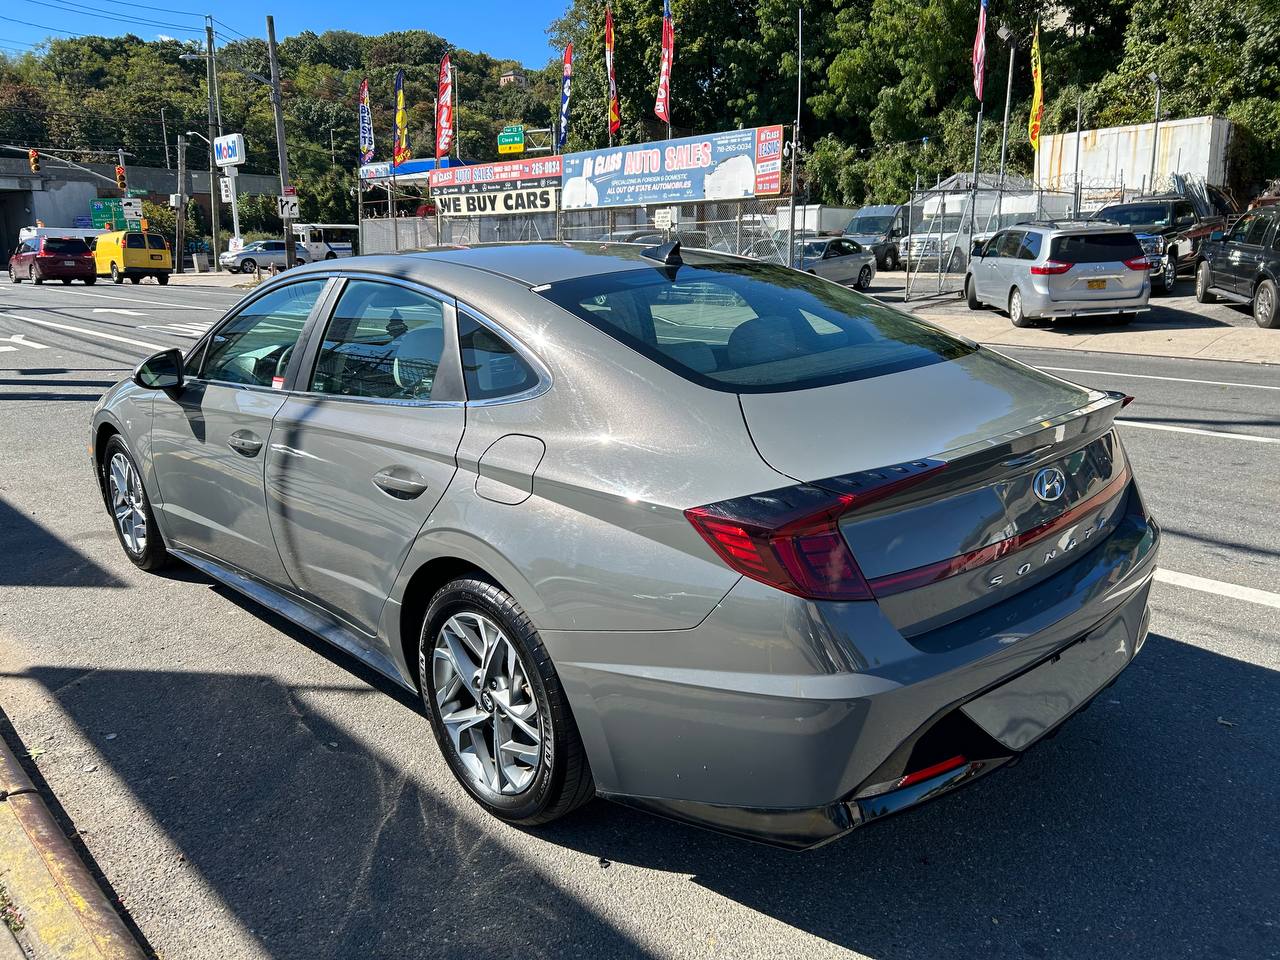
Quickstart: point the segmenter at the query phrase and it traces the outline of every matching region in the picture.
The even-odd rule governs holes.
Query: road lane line
[[[93,308],[92,312],[96,314],[105,313],[136,317],[143,317],[149,315],[145,312],[136,311],[122,308]]]
[[[1225,438],[1264,443],[1280,444],[1280,437],[1270,437],[1226,431],[1201,429],[1164,424],[1160,424],[1131,420],[1118,420],[1114,422],[1119,425],[1149,429],[1183,433],[1206,436],[1217,438]]]
[[[57,290],[58,294],[97,298],[121,302],[125,301],[148,304],[152,306],[168,309],[186,309],[219,312],[224,312],[231,307],[212,307],[189,304],[180,304],[123,296],[118,296],[69,290]]]
[[[1127,373],[1115,371],[1103,371],[1053,366],[1040,366],[1039,369],[1049,371],[1079,373],[1100,376],[1111,376],[1174,382],[1273,390],[1280,391],[1280,386],[1271,385],[1231,382]]]
[[[1164,569],[1159,567],[1155,574],[1155,579],[1161,582],[1190,589],[1280,609],[1280,594]]]
[[[107,333],[100,331],[89,330],[64,324],[6,313],[0,313],[0,317],[5,317],[10,319],[34,324],[54,329],[78,333],[93,338],[102,339],[134,345],[158,351],[168,349],[164,346]]]

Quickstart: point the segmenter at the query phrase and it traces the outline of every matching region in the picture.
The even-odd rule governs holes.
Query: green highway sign
[[[523,124],[506,125],[497,138],[498,150],[499,154],[524,152],[524,139],[525,129]]]
[[[128,197],[145,197],[149,196],[149,191],[142,188],[129,188],[126,192]]]
[[[126,229],[126,225],[121,198],[102,198],[91,200],[90,205],[91,220],[94,228],[122,230]]]

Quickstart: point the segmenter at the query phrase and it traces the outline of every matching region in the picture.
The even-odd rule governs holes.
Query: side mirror
[[[1210,235],[1210,240],[1215,242],[1222,241],[1225,237],[1225,233],[1220,230],[1214,230]]]
[[[971,251],[971,258],[984,258],[986,245],[984,241],[974,241]]]
[[[145,389],[156,390],[180,389],[184,383],[184,360],[180,349],[174,348],[156,354],[143,361],[135,370],[132,378],[134,383]]]

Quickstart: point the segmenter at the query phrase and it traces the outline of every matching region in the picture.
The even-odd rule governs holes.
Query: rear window
[[[84,255],[89,253],[89,247],[83,239],[75,238],[59,238],[45,237],[43,243],[43,251],[48,254],[65,255],[69,256]]]
[[[1155,225],[1159,226],[1168,225],[1170,218],[1170,211],[1167,204],[1140,204],[1138,205],[1105,208],[1097,215],[1099,219],[1109,220],[1126,226],[1137,225]]]
[[[166,242],[162,235],[155,234],[146,234],[147,246],[151,249],[157,249],[162,250],[166,248]]]
[[[977,349],[933,327],[879,304],[841,286],[769,263],[731,263],[679,267],[672,278],[661,267],[588,276],[551,284],[540,291],[541,295],[630,347],[689,380],[711,388],[733,392],[779,392],[873,377],[959,358]]]
[[[1142,247],[1134,234],[1117,232],[1086,235],[1068,235],[1053,239],[1050,259],[1066,263],[1093,263],[1129,260],[1143,255]]]
[[[137,233],[126,234],[125,241],[125,247],[133,249],[141,249],[146,247],[146,240],[143,234]]]

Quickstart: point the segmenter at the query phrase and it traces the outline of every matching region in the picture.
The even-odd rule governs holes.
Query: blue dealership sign
[[[563,155],[562,210],[749,198],[780,193],[782,126],[770,126]]]

